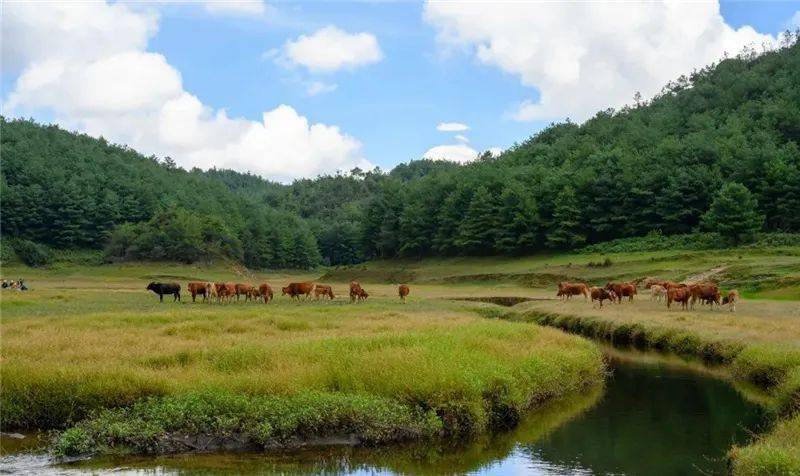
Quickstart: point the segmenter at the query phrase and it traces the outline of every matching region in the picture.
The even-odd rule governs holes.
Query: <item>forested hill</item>
[[[181,170],[170,158],[159,160],[104,141],[23,120],[2,121],[2,234],[16,242],[28,240],[58,248],[105,248],[110,258],[200,260],[223,255],[254,267],[308,267],[319,263],[342,264],[378,257],[477,254],[524,254],[547,248],[572,248],[617,238],[643,235],[655,229],[669,235],[707,229],[740,241],[756,230],[800,232],[800,49],[793,34],[791,46],[761,54],[750,51],[667,84],[658,98],[617,111],[602,111],[581,126],[569,122],[553,125],[496,158],[485,157],[466,167],[444,162],[414,161],[384,173],[378,169],[297,181],[288,186],[227,170]]]

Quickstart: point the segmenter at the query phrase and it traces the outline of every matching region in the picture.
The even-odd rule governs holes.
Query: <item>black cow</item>
[[[173,302],[180,301],[180,285],[176,283],[163,283],[151,282],[146,289],[158,294],[160,298],[160,302],[163,302],[163,295],[168,294],[166,295],[172,294],[174,297]]]

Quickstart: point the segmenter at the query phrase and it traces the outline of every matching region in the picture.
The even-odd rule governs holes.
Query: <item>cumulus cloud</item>
[[[453,122],[442,122],[437,125],[437,130],[444,132],[459,132],[468,130],[469,126],[461,123]]]
[[[750,25],[736,29],[725,23],[717,2],[622,2],[612,3],[584,2],[506,3],[501,9],[489,3],[429,2],[424,7],[423,17],[438,30],[438,40],[443,46],[466,49],[482,63],[519,76],[523,85],[537,88],[540,94],[537,101],[523,101],[514,115],[517,120],[555,119],[570,118],[583,121],[598,110],[630,103],[636,90],[649,99],[668,81],[722,58],[725,52],[734,55],[747,45],[775,44],[777,38],[756,32]]]
[[[260,121],[228,117],[226,110],[213,110],[183,88],[181,75],[163,55],[147,51],[147,42],[157,31],[157,18],[154,13],[130,10],[125,4],[84,3],[52,4],[45,10],[29,4],[11,3],[4,6],[2,37],[4,55],[8,52],[21,69],[13,88],[4,101],[5,114],[12,116],[35,116],[42,111],[50,114],[60,125],[129,145],[147,154],[169,155],[181,166],[207,168],[214,166],[246,170],[281,181],[355,167],[372,168],[361,155],[361,143],[335,126],[311,122],[286,104],[263,113]]]
[[[302,35],[295,40],[285,42],[280,60],[291,65],[302,66],[313,72],[331,72],[343,69],[351,69],[379,62],[384,57],[375,36],[365,32],[351,34],[334,26],[327,26],[310,35]]]
[[[440,145],[431,148],[423,154],[423,158],[434,160],[445,160],[460,163],[465,163],[473,161],[477,158],[479,152],[464,144],[453,144],[451,145]]]
[[[260,0],[232,0],[228,1],[218,0],[205,0],[203,4],[206,11],[216,14],[245,15],[243,16],[258,16],[263,15],[266,11],[266,6],[264,2]]]

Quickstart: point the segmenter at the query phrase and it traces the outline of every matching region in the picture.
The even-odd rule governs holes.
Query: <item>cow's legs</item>
[[[163,302],[163,294],[159,294],[160,302],[164,303]]]

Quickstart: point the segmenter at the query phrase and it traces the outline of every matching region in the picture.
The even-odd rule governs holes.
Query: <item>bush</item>
[[[660,231],[655,230],[642,237],[623,238],[587,246],[579,251],[583,253],[620,253],[676,250],[695,251],[699,250],[722,249],[729,247],[729,241],[723,238],[717,233],[698,233],[671,235],[663,235]],[[749,248],[764,248],[790,246],[800,246],[800,234],[788,233],[758,233],[755,237],[755,241],[745,246]]]
[[[16,260],[16,256],[10,240],[6,239],[5,241],[0,241],[0,264],[7,265],[12,262]]]
[[[53,256],[49,248],[43,245],[27,240],[20,239],[13,242],[13,249],[19,259],[25,264],[32,267],[45,266],[51,264],[53,261]]]

